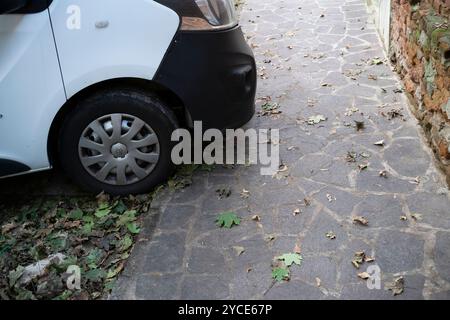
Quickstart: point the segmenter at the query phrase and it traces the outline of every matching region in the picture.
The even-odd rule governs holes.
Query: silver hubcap
[[[155,168],[160,156],[160,147],[158,137],[151,127],[139,118],[126,114],[111,114],[97,119],[90,124],[83,132],[79,142],[79,154],[80,160],[84,168],[94,177],[101,182],[113,185],[128,185],[139,181],[147,177]]]

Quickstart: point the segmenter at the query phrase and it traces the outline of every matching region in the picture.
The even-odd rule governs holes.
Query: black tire
[[[166,180],[173,171],[174,167],[171,160],[171,151],[173,147],[171,140],[171,134],[178,126],[176,118],[171,110],[165,106],[163,102],[155,96],[149,93],[133,89],[127,89],[106,90],[99,92],[80,102],[65,119],[60,133],[59,144],[59,154],[62,167],[71,179],[88,191],[96,193],[104,192],[113,195],[119,195],[142,194],[148,192],[154,187]],[[86,170],[80,159],[79,152],[79,141],[85,129],[90,123],[103,116],[116,113],[123,113],[137,117],[149,125],[157,136],[159,141],[159,158],[152,172],[140,181],[126,185],[112,185],[98,180]]]

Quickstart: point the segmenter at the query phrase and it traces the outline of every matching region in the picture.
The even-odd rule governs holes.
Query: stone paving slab
[[[267,97],[280,104],[281,115],[254,118],[246,128],[279,128],[281,137],[280,154],[288,171],[282,179],[260,176],[258,167],[217,168],[211,172],[199,172],[194,175],[192,186],[174,193],[168,192],[160,198],[149,216],[142,236],[111,298],[146,299],[448,299],[450,290],[450,200],[444,177],[437,169],[431,152],[423,138],[420,127],[410,113],[398,79],[386,62],[379,64],[374,59],[385,59],[377,34],[369,19],[363,0],[280,0],[247,0],[241,15],[241,21],[248,40],[254,48],[259,70],[258,98]],[[273,284],[271,277],[271,260],[283,253],[293,251],[296,245],[301,246],[303,265],[292,267],[291,281]],[[368,262],[358,270],[350,263],[356,251],[365,251],[381,269],[382,290],[371,290],[356,274],[366,270]],[[214,222],[217,213],[234,210],[243,220],[240,226],[227,230],[219,229]],[[405,292],[395,297],[384,287],[401,274],[405,280]],[[306,125],[305,120],[316,114],[324,114],[329,119],[315,126]],[[220,201],[214,191],[219,187],[231,188],[233,195]],[[294,217],[292,213],[306,197],[311,200],[310,206],[302,207],[302,213]],[[370,221],[368,226],[354,225],[352,216],[364,216]],[[354,126],[354,119],[363,119],[366,127],[358,132]],[[250,198],[242,199],[239,195],[243,189],[250,190]],[[237,257],[234,246],[245,247],[245,252]],[[356,162],[348,162],[348,152],[356,154]],[[332,230],[337,238],[331,241],[325,235]],[[261,217],[260,224],[250,219],[255,213]],[[370,165],[362,172],[357,165],[366,162]],[[352,115],[348,114],[351,107],[360,109]],[[389,113],[395,109],[399,110],[391,120]],[[384,140],[385,146],[373,145],[380,140]],[[380,171],[386,172],[387,177],[380,176]]]

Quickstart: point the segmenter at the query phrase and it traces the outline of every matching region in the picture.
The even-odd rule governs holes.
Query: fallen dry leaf
[[[391,291],[393,292],[391,293],[395,296],[402,294],[404,291],[405,282],[403,277],[401,276],[397,278],[392,282],[386,284],[386,288]]]
[[[240,194],[241,198],[244,198],[245,199],[249,197],[250,196],[250,192],[244,188]]]
[[[336,197],[330,194],[327,194],[326,196],[329,202],[331,202],[336,201]]]
[[[353,260],[351,261],[354,267],[358,269],[360,268],[361,264],[363,264],[365,256],[366,256],[364,251],[358,251],[360,252],[355,252],[355,254]]]
[[[309,198],[304,198],[303,203],[304,201],[304,205],[308,207],[309,206],[311,205],[312,200]]]
[[[366,226],[370,223],[369,222],[365,217],[361,216],[357,216],[353,217],[353,223],[358,223],[362,225]]]
[[[370,274],[366,272],[361,272],[363,273],[359,273],[358,276],[360,278],[364,280],[366,280],[370,278]]]
[[[250,218],[254,221],[258,221],[257,222],[261,221],[261,219],[259,215],[254,215]]]
[[[337,239],[336,238],[336,236],[334,232],[332,231],[330,231],[326,233],[326,237],[331,240]]]
[[[362,163],[364,164],[359,164],[358,167],[360,171],[363,171],[367,169],[369,165],[368,163]]]
[[[325,116],[321,115],[315,115],[317,116],[313,116],[309,117],[307,122],[309,125],[313,125],[318,124],[321,122],[325,121],[328,119]]]
[[[18,225],[14,223],[8,223],[4,225],[3,225],[1,229],[2,234],[4,235],[15,229]]]
[[[365,127],[365,122],[363,121],[354,120],[354,121],[356,125],[356,130],[358,131],[362,131]]]
[[[321,279],[317,277],[315,278],[316,282],[316,286],[318,287],[321,287]]]
[[[240,256],[245,252],[245,248],[241,246],[234,246],[232,247],[236,254],[236,256]]]

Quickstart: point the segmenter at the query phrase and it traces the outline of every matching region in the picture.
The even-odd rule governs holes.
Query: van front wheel
[[[112,90],[99,93],[81,102],[66,118],[61,131],[59,147],[61,162],[64,169],[72,179],[85,188],[93,192],[104,192],[114,195],[140,194],[147,192],[158,184],[167,179],[173,169],[170,155],[172,147],[171,134],[177,127],[177,121],[172,112],[157,98],[147,93],[130,90]]]

